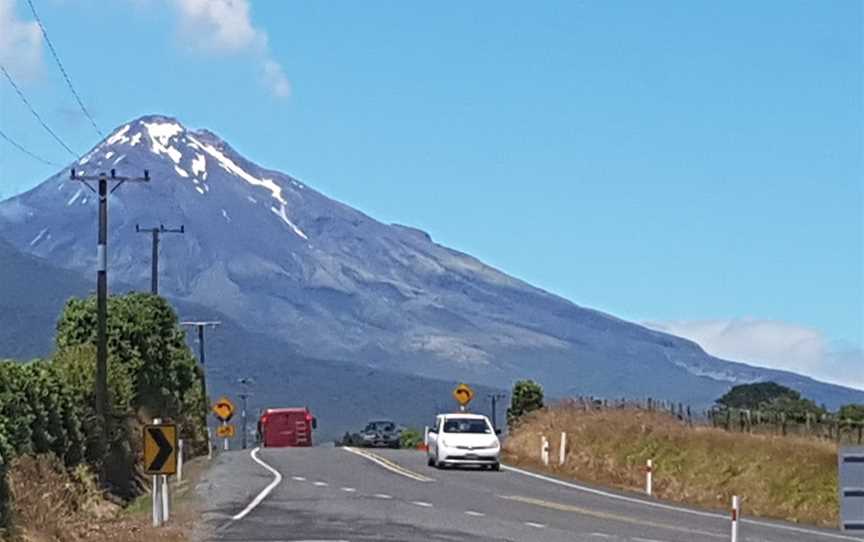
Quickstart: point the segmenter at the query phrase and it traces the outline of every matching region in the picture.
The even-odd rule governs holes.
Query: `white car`
[[[488,418],[482,415],[463,413],[441,414],[436,417],[435,425],[429,429],[427,453],[428,465],[440,468],[448,466],[469,465],[480,466],[494,470],[500,470],[500,442]]]

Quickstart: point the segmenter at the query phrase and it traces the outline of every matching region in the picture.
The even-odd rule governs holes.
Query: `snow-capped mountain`
[[[864,398],[864,394],[784,372],[756,368],[713,358],[692,342],[646,328],[577,305],[504,274],[463,253],[436,244],[426,233],[409,227],[384,224],[323,195],[298,180],[250,162],[212,132],[189,130],[172,117],[146,116],[121,126],[71,168],[90,174],[115,169],[119,175],[137,176],[149,169],[150,183],[126,183],[110,196],[109,275],[112,281],[149,288],[150,237],[136,233],[135,226],[185,226],[184,235],[166,235],[161,245],[161,292],[175,300],[203,305],[230,316],[244,327],[291,345],[305,355],[424,375],[507,386],[516,378],[535,377],[554,395],[579,393],[610,396],[652,396],[703,405],[711,402],[733,384],[772,378],[830,405]],[[96,214],[94,194],[63,170],[28,192],[0,203],[0,234],[20,250],[43,257],[64,268],[88,272],[95,267]]]

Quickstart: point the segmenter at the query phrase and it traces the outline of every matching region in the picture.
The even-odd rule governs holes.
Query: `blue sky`
[[[292,174],[312,186],[379,219],[422,227],[437,241],[472,254],[512,274],[579,303],[697,339],[712,353],[799,371],[833,381],[864,386],[864,258],[863,14],[861,2],[535,2],[529,7],[524,2],[272,2],[236,0],[33,0],[77,90],[105,133],[139,115],[157,112],[175,116],[188,126],[210,128],[255,162]],[[36,28],[26,0],[0,0],[0,58],[46,121],[77,151],[83,152],[100,139],[77,108]],[[40,128],[5,81],[0,78],[0,123],[4,132],[52,162],[68,163],[66,152]],[[0,195],[8,197],[33,186],[58,169],[40,164],[0,140]]]

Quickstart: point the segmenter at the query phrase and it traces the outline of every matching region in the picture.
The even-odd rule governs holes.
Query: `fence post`
[[[559,466],[563,466],[565,462],[566,454],[566,446],[567,436],[566,432],[562,432],[561,437],[559,449]]]
[[[740,498],[737,496],[733,496],[732,500],[731,521],[731,542],[738,542],[738,527],[740,512]]]
[[[653,488],[653,460],[648,458],[646,465],[646,493],[648,496],[652,496]]]

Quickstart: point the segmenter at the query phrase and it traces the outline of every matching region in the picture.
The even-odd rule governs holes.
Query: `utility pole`
[[[204,405],[204,415],[206,420],[208,407],[207,400],[207,395],[206,378],[204,329],[207,327],[215,327],[222,324],[218,321],[183,321],[180,325],[197,327],[199,347],[199,359],[201,366],[201,388],[202,398]]]
[[[486,395],[491,401],[491,409],[493,430],[497,430],[497,410],[496,406],[498,400],[506,399],[507,395],[503,393],[491,393]]]
[[[160,227],[146,228],[142,228],[136,223],[136,233],[149,233],[152,235],[151,282],[151,293],[158,296],[158,264],[160,235],[164,233],[177,233],[181,234],[185,233],[183,224],[179,229],[170,229],[160,224]]]
[[[149,182],[149,171],[145,169],[143,177],[135,177],[117,176],[114,168],[108,173],[102,172],[96,175],[79,175],[73,168],[70,173],[70,180],[81,182],[98,196],[97,278],[97,351],[95,385],[95,396],[97,421],[100,425],[100,446],[102,455],[107,453],[109,438],[110,408],[108,400],[107,369],[107,260],[108,196],[115,191],[125,182]],[[89,185],[89,181],[97,182],[98,190]],[[108,183],[113,183],[112,189],[108,190]]]
[[[247,399],[250,395],[248,392],[248,388],[250,384],[254,383],[253,379],[246,377],[238,379],[238,383],[244,386],[244,391],[238,395],[242,401],[241,419],[242,427],[241,429],[242,433],[242,449],[247,449]]]

